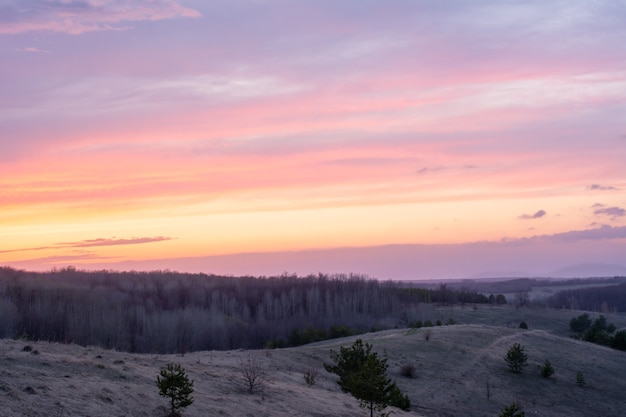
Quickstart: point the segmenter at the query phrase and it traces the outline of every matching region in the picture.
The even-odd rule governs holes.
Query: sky
[[[435,279],[492,276],[587,276],[626,273],[626,0],[605,0],[0,0],[0,265],[39,271],[71,265],[81,269],[149,270],[158,269],[238,275],[357,273],[383,279]]]

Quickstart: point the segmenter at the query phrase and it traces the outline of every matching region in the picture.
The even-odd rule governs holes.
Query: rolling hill
[[[182,415],[190,417],[211,416],[240,417],[325,416],[354,417],[367,415],[354,398],[340,391],[334,375],[324,372],[322,364],[329,361],[329,350],[350,344],[358,337],[354,336],[294,348],[256,351],[208,351],[179,355],[133,354],[91,347],[19,340],[0,339],[0,399],[4,417],[133,416],[157,417],[166,415],[167,400],[158,396],[155,381],[159,370],[169,362],[180,363],[194,381],[194,403]],[[411,413],[393,409],[392,416],[498,416],[504,406],[514,401],[521,403],[527,415],[605,417],[622,415],[626,405],[625,390],[626,353],[569,338],[544,330],[524,330],[498,325],[468,324],[428,328],[387,330],[358,336],[373,345],[375,350],[387,355],[390,375],[412,401]],[[239,363],[254,354],[269,377],[262,392],[248,395],[243,386]],[[521,375],[510,373],[503,358],[508,348],[515,342],[524,345],[530,364]],[[538,367],[549,358],[557,373],[547,380],[540,376]],[[416,378],[410,379],[399,375],[400,366],[412,363],[416,368]],[[303,376],[307,369],[319,370],[315,385],[306,386]],[[579,388],[574,381],[577,371],[585,375],[587,385]]]

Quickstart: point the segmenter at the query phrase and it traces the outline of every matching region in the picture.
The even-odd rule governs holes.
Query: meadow
[[[194,382],[194,403],[182,413],[187,417],[206,416],[245,417],[320,416],[356,417],[367,414],[353,397],[340,391],[335,376],[324,371],[323,362],[329,362],[329,352],[351,344],[357,337],[371,343],[376,351],[388,358],[389,374],[410,398],[412,405],[410,413],[391,408],[392,416],[498,416],[504,406],[514,401],[521,404],[527,415],[560,416],[620,416],[626,406],[625,390],[626,353],[571,338],[568,334],[568,320],[581,312],[540,308],[516,308],[512,306],[442,307],[423,305],[423,314],[431,317],[452,318],[460,324],[444,326],[393,329],[319,342],[294,348],[253,350],[201,351],[184,354],[136,354],[91,347],[16,339],[0,339],[0,397],[2,401],[2,415],[7,417],[38,416],[134,416],[159,417],[167,414],[167,399],[159,397],[155,382],[159,370],[170,362],[180,363]],[[251,394],[246,391],[241,373],[241,362],[252,355],[258,360],[267,377],[263,389]],[[511,372],[502,358],[513,343],[523,344],[530,364],[518,375]],[[551,360],[556,372],[551,378],[542,378],[538,368],[547,359]],[[606,318],[620,329],[626,328],[626,316],[610,313]],[[314,386],[306,385],[303,374],[309,370],[316,370],[318,374]],[[416,367],[415,379],[400,375],[401,367],[408,364]],[[582,388],[575,383],[576,372],[584,373],[587,383]],[[517,327],[522,320],[528,324],[528,331]]]

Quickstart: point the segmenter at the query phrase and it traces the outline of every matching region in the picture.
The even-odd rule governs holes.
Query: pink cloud
[[[126,22],[169,19],[179,17],[201,17],[198,11],[184,7],[174,0],[165,0],[157,2],[146,0],[137,0],[130,2],[115,0],[95,0],[75,1],[64,2],[48,1],[37,2],[27,1],[12,6],[7,6],[0,29],[0,34],[16,34],[34,31],[46,31],[61,32],[74,35],[88,32],[108,30],[121,30],[126,28],[120,24]]]
[[[24,47],[22,48],[17,48],[16,51],[20,52],[39,53],[50,53],[50,51],[41,49],[36,47]]]
[[[54,249],[79,248],[112,246],[127,245],[133,245],[167,241],[173,238],[160,236],[158,237],[146,237],[125,239],[123,238],[102,238],[71,242],[63,242],[48,246],[23,248],[10,250],[2,250],[0,253],[6,253],[23,252],[38,251]]]

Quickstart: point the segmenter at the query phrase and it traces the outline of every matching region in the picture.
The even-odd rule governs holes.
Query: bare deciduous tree
[[[246,359],[242,359],[239,364],[239,372],[242,378],[245,387],[249,393],[253,393],[262,389],[267,381],[267,374],[262,364],[257,357],[253,355],[249,355]]]
[[[305,381],[307,385],[311,386],[315,384],[318,374],[318,370],[314,368],[309,368],[304,372],[303,376]]]

